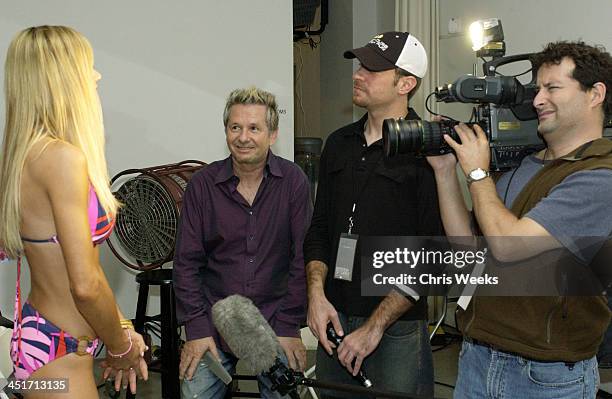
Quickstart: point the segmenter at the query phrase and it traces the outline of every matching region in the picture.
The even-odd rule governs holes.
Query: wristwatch
[[[470,171],[466,177],[466,179],[468,186],[472,184],[474,182],[482,180],[490,176],[489,171],[481,168],[477,168],[471,171]]]

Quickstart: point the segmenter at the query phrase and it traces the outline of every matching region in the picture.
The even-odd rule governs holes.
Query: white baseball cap
[[[417,38],[407,32],[397,32],[393,31],[380,34],[373,37],[365,46],[344,52],[344,57],[348,59],[357,58],[363,66],[369,70],[377,72],[392,69],[398,67],[406,71],[419,78],[423,78],[427,71],[428,61],[426,52],[424,48]]]

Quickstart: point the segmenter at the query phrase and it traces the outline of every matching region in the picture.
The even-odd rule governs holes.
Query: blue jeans
[[[372,381],[374,389],[388,390],[426,396],[433,396],[434,386],[432,353],[427,332],[427,323],[423,320],[416,321],[396,321],[385,332],[377,348],[364,360],[362,367],[368,378]],[[331,358],[319,344],[317,352],[316,371],[317,379],[328,382],[347,384],[360,386],[358,382],[352,376],[339,362],[335,351]],[[347,335],[365,323],[368,318],[347,316],[339,312],[339,318],[344,331]],[[322,398],[361,398],[357,395],[328,390],[321,390]]]
[[[599,383],[599,374],[595,357],[574,363],[554,362],[540,362],[526,359],[516,355],[498,351],[491,348],[464,340],[459,357],[458,377],[454,393],[454,399],[473,399],[477,398],[504,399],[514,398],[529,399],[543,399],[562,398],[566,399],[581,398],[595,398]]]
[[[604,338],[600,346],[597,356],[600,368],[612,368],[612,322],[608,327],[604,336]],[[612,294],[608,293],[607,298],[608,302],[608,306],[612,309]]]
[[[201,360],[191,380],[184,379],[181,388],[181,395],[182,399],[186,399],[190,398],[197,399],[223,399],[228,387],[216,376],[212,372],[204,362]],[[260,374],[257,377],[260,394],[263,399],[273,399],[288,398],[288,396],[281,396],[275,391],[271,391],[271,383],[269,379]],[[231,374],[234,374],[238,359],[232,355],[217,348],[224,368]],[[284,353],[279,357],[283,363],[287,364],[287,359]]]

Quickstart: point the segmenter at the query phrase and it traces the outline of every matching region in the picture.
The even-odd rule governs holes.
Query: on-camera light
[[[501,22],[498,18],[490,18],[473,22],[469,27],[469,31],[472,43],[472,49],[477,52],[478,57],[493,56],[501,56],[505,51],[504,37]]]

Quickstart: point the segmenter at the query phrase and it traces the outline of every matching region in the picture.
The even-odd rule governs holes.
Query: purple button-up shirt
[[[305,319],[306,305],[306,282],[302,247],[305,234],[310,222],[312,207],[309,195],[309,184],[305,175],[296,164],[274,155],[270,150],[262,181],[251,207],[237,190],[239,179],[234,175],[231,157],[211,164],[192,176],[184,196],[174,259],[173,277],[179,323],[185,323],[187,340],[211,336],[219,343],[219,338],[212,323],[211,308],[215,302],[233,294],[239,294],[251,299],[268,321],[278,336],[298,337],[300,325]]]

